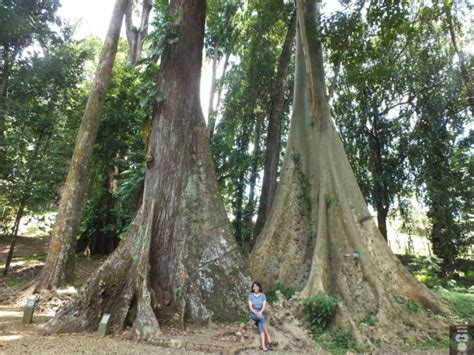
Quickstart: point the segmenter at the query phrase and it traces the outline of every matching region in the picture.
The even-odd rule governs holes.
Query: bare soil
[[[35,309],[33,323],[26,325],[22,324],[23,306],[27,298],[31,293],[35,278],[39,273],[43,265],[47,250],[48,240],[46,236],[40,237],[18,237],[16,247],[9,274],[5,277],[0,276],[0,354],[99,354],[112,353],[116,354],[183,353],[189,354],[216,353],[259,353],[258,334],[253,324],[230,323],[222,324],[213,324],[198,327],[189,325],[183,330],[170,324],[162,327],[162,336],[152,342],[138,343],[124,339],[122,335],[101,337],[97,333],[79,334],[65,334],[53,336],[43,336],[43,330],[46,322],[54,315],[54,311],[69,297],[67,291],[65,296],[52,294],[48,302],[40,302]],[[76,267],[77,280],[73,286],[78,287],[104,262],[105,257],[81,257],[77,258]],[[9,248],[9,240],[0,237],[0,267],[2,271]],[[302,353],[286,349],[284,353]],[[304,352],[316,353],[316,349],[308,349]]]
[[[128,340],[123,335],[100,337],[97,333],[67,334],[52,336],[43,336],[43,330],[46,323],[53,315],[56,309],[71,295],[67,292],[63,295],[52,294],[48,302],[40,302],[35,310],[33,322],[27,325],[22,324],[23,306],[27,297],[31,294],[33,284],[43,265],[46,254],[48,241],[46,236],[38,237],[18,237],[10,272],[6,277],[0,276],[0,354],[151,354],[198,354],[211,353],[230,354],[234,353],[251,354],[264,353],[259,350],[258,334],[253,324],[230,323],[222,324],[211,324],[207,326],[196,326],[188,325],[184,331],[171,324],[162,326],[162,336],[152,342],[138,343]],[[77,258],[76,267],[77,280],[74,285],[77,288],[102,264],[106,257],[91,257],[81,256]],[[293,350],[288,348],[270,351],[272,353],[299,354],[303,353],[326,354],[316,344],[305,349]],[[2,272],[10,242],[0,236],[0,268]],[[434,350],[414,352],[412,354],[448,354],[448,350]],[[403,354],[398,349],[381,349],[381,353],[392,353]],[[273,330],[276,340],[282,330]]]

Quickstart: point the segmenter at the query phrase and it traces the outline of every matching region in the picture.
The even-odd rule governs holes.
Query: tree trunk
[[[10,246],[9,252],[7,256],[5,265],[3,273],[3,276],[6,276],[9,270],[11,262],[13,258],[13,254],[18,234],[19,225],[24,212],[25,205],[25,201],[22,201],[18,210],[12,230],[12,240]]]
[[[141,17],[140,26],[139,28],[134,27],[132,19],[133,13],[133,1],[129,1],[125,16],[126,30],[127,40],[129,45],[130,57],[130,62],[132,66],[136,65],[137,61],[141,59],[141,55],[143,47],[144,40],[148,33],[148,28],[149,18],[152,8],[153,4],[151,0],[143,0]]]
[[[219,42],[217,42],[214,47],[214,53],[212,63],[212,68],[211,83],[209,96],[208,109],[208,122],[209,122],[208,126],[210,126],[214,121],[211,117],[213,116],[214,112],[214,99],[216,88],[216,83],[217,77],[216,79],[217,66],[219,59],[218,52],[219,46]],[[210,137],[212,137],[211,133],[210,132]]]
[[[396,344],[404,337],[420,341],[434,335],[445,334],[445,324],[441,317],[434,322],[424,307],[443,312],[449,312],[447,304],[432,293],[409,274],[388,247],[369,212],[350,166],[340,138],[331,117],[325,90],[321,42],[317,37],[315,5],[313,1],[298,0],[297,63],[292,122],[281,179],[269,217],[251,255],[250,262],[252,275],[263,283],[264,288],[278,282],[301,291],[295,301],[297,310],[304,299],[321,291],[335,296],[339,299],[336,317],[332,325],[349,330],[357,341],[372,344],[374,340]],[[362,322],[368,315],[373,315],[377,323],[375,327],[365,326]],[[407,305],[413,302],[423,306],[412,313]],[[360,259],[352,259],[353,250],[360,253]],[[416,333],[415,328],[422,328],[422,335]]]
[[[259,171],[259,162],[261,153],[260,144],[263,118],[260,114],[256,120],[254,132],[254,142],[253,144],[254,148],[252,158],[249,182],[249,193],[248,204],[246,208],[243,223],[248,231],[246,234],[246,238],[243,245],[243,250],[245,255],[248,256],[252,249],[255,243],[255,236],[252,219],[254,215],[256,202],[255,192],[257,179]]]
[[[209,110],[208,119],[208,126],[210,141],[211,141],[214,134],[217,115],[220,104],[223,86],[223,81],[225,77],[227,70],[229,62],[230,56],[230,52],[227,52],[225,58],[221,76],[219,84],[217,88],[217,99],[216,106]],[[215,89],[211,87],[211,94]],[[215,95],[212,93],[212,97]]]
[[[72,280],[74,271],[74,262],[75,240],[80,221],[80,217],[90,160],[92,153],[97,132],[101,113],[110,81],[116,54],[123,17],[129,0],[117,0],[113,12],[107,35],[102,49],[91,92],[89,96],[82,121],[79,130],[71,163],[59,205],[59,211],[52,232],[47,260],[38,280],[35,290],[48,289],[62,285]]]
[[[267,136],[266,141],[265,163],[264,172],[257,219],[254,234],[258,235],[261,231],[264,225],[273,202],[277,186],[278,168],[280,153],[281,127],[281,122],[283,118],[285,107],[285,85],[287,78],[296,29],[296,14],[293,14],[290,22],[285,40],[280,57],[275,84],[272,93]]]
[[[4,100],[7,96],[8,90],[8,84],[10,76],[12,65],[18,53],[18,49],[16,47],[12,50],[8,44],[3,45],[2,61],[3,63],[2,68],[2,72],[0,86],[0,100]],[[0,153],[3,153],[4,145],[5,122],[5,118],[4,114],[0,114]],[[2,160],[0,158],[0,163]]]
[[[231,174],[236,175],[234,179],[236,186],[234,210],[235,215],[235,219],[233,222],[235,233],[235,237],[241,248],[244,248],[247,235],[245,221],[244,201],[246,186],[246,178],[247,166],[237,166]],[[243,123],[240,129],[240,134],[238,138],[238,156],[243,160],[245,159],[249,146],[249,138],[251,134],[251,125]]]
[[[375,202],[375,207],[377,211],[377,221],[378,227],[383,237],[386,241],[388,240],[386,219],[390,208],[390,203],[388,189],[385,179],[382,154],[381,149],[381,143],[379,138],[378,125],[378,117],[376,113],[371,123],[372,127],[369,137],[369,144],[372,157],[372,164],[370,164],[374,181],[374,192],[373,194]]]
[[[119,242],[118,236],[107,228],[115,223],[114,218],[115,217],[112,211],[115,203],[113,195],[115,180],[116,166],[112,166],[113,171],[106,176],[103,186],[103,191],[98,202],[98,209],[97,214],[92,222],[92,226],[87,227],[84,233],[82,233],[77,242],[76,252],[86,252],[87,255],[108,255],[116,248]]]
[[[213,318],[221,320],[234,320],[238,318],[241,301],[249,280],[245,275],[241,257],[231,231],[219,193],[211,157],[206,126],[200,104],[199,90],[204,30],[205,0],[175,0],[170,3],[170,15],[175,19],[179,36],[176,42],[168,43],[162,59],[158,88],[164,99],[157,105],[149,145],[142,205],[125,239],[99,270],[90,278],[74,300],[63,307],[47,325],[47,332],[62,332],[95,330],[102,314],[112,313],[112,328],[119,330],[131,324],[131,336],[145,340],[160,332],[158,320],[176,312],[192,320],[206,322]]]

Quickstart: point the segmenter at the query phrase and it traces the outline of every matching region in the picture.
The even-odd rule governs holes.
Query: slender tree
[[[183,319],[186,314],[192,320],[204,322],[213,319],[227,320],[236,319],[246,284],[250,280],[245,276],[240,254],[232,234],[218,190],[211,157],[207,129],[201,109],[199,92],[205,17],[205,0],[176,0],[170,2],[170,16],[176,27],[177,37],[167,42],[157,83],[163,98],[156,106],[149,143],[142,205],[129,229],[128,235],[102,266],[85,284],[76,298],[64,306],[47,325],[48,332],[62,332],[95,330],[103,313],[112,313],[112,326],[118,331],[130,324],[133,336],[144,340],[160,333],[158,319],[178,311]]]
[[[296,12],[291,17],[289,23],[286,37],[280,55],[275,83],[272,91],[271,104],[268,116],[268,125],[266,143],[264,172],[258,211],[258,215],[255,228],[255,235],[258,235],[262,229],[271,207],[277,186],[278,166],[280,158],[281,144],[281,123],[283,119],[285,107],[285,85],[287,80],[296,30]]]
[[[89,165],[99,125],[100,117],[106,94],[110,81],[123,19],[129,0],[117,0],[113,12],[107,35],[103,46],[92,87],[79,130],[69,172],[63,189],[59,206],[59,211],[52,231],[47,260],[38,279],[35,290],[48,289],[62,285],[72,280],[74,272],[75,241],[78,230],[84,195],[84,190],[87,184]]]
[[[332,120],[325,90],[322,50],[317,23],[319,9],[313,1],[298,0],[297,60],[292,120],[282,175],[269,217],[250,257],[251,273],[257,279],[262,280],[264,287],[279,282],[299,290],[299,300],[323,292],[336,296],[339,301],[334,325],[350,330],[357,341],[371,344],[375,338],[393,344],[399,343],[400,336],[419,339],[413,328],[422,328],[425,337],[444,334],[445,330],[443,319],[433,322],[425,308],[448,313],[447,304],[432,293],[409,274],[388,247],[369,212],[347,158],[340,138]],[[368,314],[374,314],[377,327],[360,328],[356,325]],[[413,313],[403,305],[414,301],[420,305],[419,312]]]

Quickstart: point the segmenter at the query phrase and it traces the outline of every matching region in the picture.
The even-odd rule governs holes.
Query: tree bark
[[[212,69],[211,82],[209,98],[208,107],[208,119],[209,123],[208,126],[211,127],[212,122],[213,124],[213,120],[211,117],[214,113],[214,99],[216,88],[216,78],[217,66],[219,58],[218,54],[219,46],[219,42],[217,42],[214,47],[214,53],[212,63]],[[210,133],[210,137],[212,137],[211,131]]]
[[[383,237],[386,241],[388,240],[387,231],[387,225],[386,221],[390,206],[390,202],[387,184],[386,185],[383,167],[383,161],[381,149],[381,144],[378,129],[378,117],[376,113],[371,122],[372,128],[369,134],[369,144],[372,157],[372,164],[370,164],[374,181],[374,193],[373,193],[375,205],[377,212],[377,221],[378,227]]]
[[[74,267],[75,240],[80,221],[80,214],[84,197],[84,190],[87,183],[87,176],[91,157],[107,90],[110,82],[113,66],[115,59],[122,22],[129,0],[117,0],[113,12],[107,35],[101,53],[93,84],[79,130],[71,163],[59,205],[59,211],[52,232],[47,260],[35,288],[36,292],[42,289],[49,289],[65,284],[73,279]]]
[[[149,18],[153,5],[152,0],[143,0],[141,18],[140,25],[138,28],[133,26],[132,16],[133,8],[133,1],[129,1],[125,16],[126,30],[127,40],[129,45],[130,57],[130,61],[131,65],[135,65],[141,59],[141,55],[145,38],[148,33],[148,28]]]
[[[277,71],[277,75],[271,98],[271,107],[269,111],[268,128],[266,142],[265,161],[264,172],[257,219],[254,234],[258,235],[261,231],[264,225],[273,202],[277,186],[278,168],[280,153],[281,127],[281,122],[283,118],[285,107],[285,84],[287,79],[292,50],[295,38],[296,26],[296,14],[293,14],[291,18],[280,57]]]
[[[103,186],[103,190],[99,200],[97,214],[92,222],[92,226],[88,226],[78,239],[76,248],[76,252],[84,252],[88,255],[108,255],[116,248],[119,242],[117,235],[108,229],[109,226],[114,224],[114,215],[112,211],[114,207],[113,186],[116,182],[114,177],[117,168],[116,166],[112,166],[113,171],[106,176]]]
[[[298,17],[296,78],[291,126],[281,180],[269,217],[251,255],[250,264],[253,277],[263,283],[264,288],[278,282],[299,290],[299,295],[295,299],[295,308],[301,312],[301,301],[321,291],[336,296],[339,300],[335,321],[330,325],[348,329],[357,341],[374,345],[375,339],[397,345],[403,337],[421,340],[414,329],[422,328],[424,337],[444,335],[446,323],[441,316],[435,323],[424,307],[441,312],[449,312],[447,304],[414,279],[405,269],[388,247],[369,212],[347,158],[340,138],[332,120],[325,92],[322,51],[315,20],[318,16],[314,1],[297,0]],[[364,326],[363,319],[373,313],[377,326]],[[421,307],[413,314],[406,305],[415,302]],[[352,259],[353,250],[360,253],[360,259]]]
[[[199,90],[204,32],[205,0],[175,0],[170,3],[170,14],[175,20],[179,37],[176,42],[166,44],[158,80],[158,88],[164,99],[157,105],[149,145],[142,205],[125,239],[99,270],[91,277],[75,299],[63,307],[47,326],[47,332],[61,332],[95,330],[102,313],[112,313],[112,329],[120,330],[130,324],[132,337],[145,340],[159,333],[159,320],[177,312],[191,320],[205,322],[213,318],[224,320],[237,320],[242,299],[249,281],[245,274],[237,244],[233,238],[218,189],[210,152],[207,130],[200,104]]]
[[[220,105],[221,98],[223,85],[223,81],[225,77],[227,70],[229,62],[230,56],[230,52],[227,52],[225,58],[221,76],[220,81],[217,87],[217,100],[215,108],[212,105],[212,112],[209,108],[208,121],[208,126],[210,141],[211,141],[214,134],[216,121],[217,117],[217,113]],[[212,103],[213,100],[215,89],[216,84],[214,83],[214,87],[211,87]],[[210,100],[210,109],[211,107],[211,98]]]
[[[259,163],[261,152],[260,146],[263,116],[259,115],[256,120],[254,131],[254,140],[253,144],[254,148],[252,158],[249,182],[249,193],[248,204],[244,216],[243,225],[250,229],[246,236],[248,238],[244,241],[243,250],[245,255],[248,256],[252,249],[255,243],[254,228],[252,228],[253,222],[252,220],[254,215],[256,202],[255,192],[257,179],[259,170]]]
[[[25,207],[25,201],[22,201],[19,207],[15,220],[12,230],[12,240],[10,246],[9,252],[7,256],[5,265],[3,273],[3,276],[6,276],[9,270],[11,262],[13,258],[13,254],[18,234],[19,226],[21,219],[22,219]]]

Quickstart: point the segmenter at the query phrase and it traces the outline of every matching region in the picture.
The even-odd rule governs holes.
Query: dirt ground
[[[5,277],[0,277],[0,354],[142,354],[168,354],[184,353],[189,354],[218,353],[258,353],[258,335],[252,324],[242,325],[238,323],[220,325],[216,324],[205,327],[196,327],[188,326],[184,331],[169,326],[161,328],[164,335],[150,343],[137,343],[115,336],[100,337],[97,333],[89,334],[74,334],[47,336],[42,335],[45,324],[54,314],[55,309],[67,298],[68,292],[75,289],[64,290],[66,297],[55,296],[46,304],[40,303],[35,309],[33,323],[26,325],[22,324],[23,306],[32,289],[33,284],[44,263],[48,242],[47,237],[18,237],[9,274]],[[102,257],[84,257],[78,257],[76,264],[76,273],[77,279],[74,286],[78,288],[90,274],[94,272],[106,258]],[[7,240],[0,238],[0,266],[2,272],[10,244]],[[309,348],[306,352],[317,353]],[[298,352],[285,351],[285,353],[302,353]]]
[[[33,322],[26,325],[22,324],[23,306],[27,297],[31,294],[32,286],[43,265],[47,249],[48,237],[18,237],[10,272],[6,277],[0,276],[0,354],[196,354],[212,353],[227,354],[260,354],[257,331],[251,323],[213,324],[206,327],[187,326],[184,331],[170,326],[162,327],[162,336],[150,343],[138,343],[115,336],[100,337],[97,333],[48,336],[42,335],[45,324],[54,315],[54,311],[69,297],[74,288],[64,289],[64,296],[56,295],[44,304],[40,303],[35,310]],[[84,257],[78,257],[76,265],[77,280],[74,285],[77,289],[84,282],[86,278],[98,268],[105,259],[104,257]],[[286,349],[269,353],[299,354],[303,353],[327,354],[316,345],[304,350],[293,351]],[[3,269],[9,245],[7,240],[0,238],[0,269]],[[448,354],[448,350],[432,350],[434,351],[412,352],[418,354]],[[390,353],[401,353],[390,348]]]

